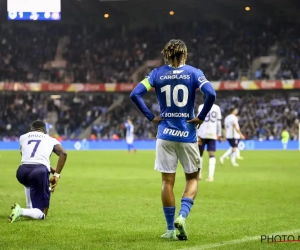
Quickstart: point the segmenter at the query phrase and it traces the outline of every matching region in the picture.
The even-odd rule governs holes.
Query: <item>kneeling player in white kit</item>
[[[29,217],[33,219],[41,220],[46,218],[50,203],[50,192],[54,191],[58,182],[60,175],[66,161],[67,156],[66,152],[57,140],[47,135],[46,126],[44,122],[40,121],[36,121],[32,123],[30,132],[21,136],[20,139],[20,148],[22,157],[21,164],[18,169],[16,175],[17,178],[20,183],[25,186],[26,196],[27,208],[21,208],[19,204],[15,203],[12,207],[12,212],[9,218],[9,222],[14,222],[22,216]],[[56,169],[50,168],[50,157],[53,152],[59,156]],[[53,174],[49,182],[50,170]]]
[[[197,131],[198,141],[198,145],[200,153],[200,162],[201,170],[202,172],[203,159],[203,155],[206,145],[206,148],[209,154],[209,172],[207,182],[213,182],[214,178],[214,174],[216,162],[215,156],[216,146],[216,140],[221,137],[222,133],[221,122],[222,117],[220,107],[214,103],[210,111],[207,115],[204,121],[200,127]],[[198,113],[199,115],[203,108],[203,104],[198,107]],[[200,178],[202,178],[202,175],[200,171]]]
[[[236,167],[240,166],[236,163],[236,151],[240,139],[245,139],[244,135],[241,133],[238,121],[237,112],[238,114],[238,109],[236,108],[232,108],[231,110],[231,114],[230,114],[226,117],[224,122],[226,133],[226,138],[232,148],[231,152],[229,152],[230,155],[231,153],[231,160],[232,166]],[[221,156],[219,160],[222,165],[224,164],[224,160],[228,155],[227,151],[225,154]]]

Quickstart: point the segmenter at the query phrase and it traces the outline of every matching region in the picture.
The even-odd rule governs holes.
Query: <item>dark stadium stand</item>
[[[168,39],[176,37],[183,39],[187,44],[189,53],[188,63],[202,69],[209,80],[235,80],[243,78],[252,79],[266,79],[270,76],[260,70],[267,71],[263,64],[254,66],[253,62],[256,58],[272,56],[272,48],[277,49],[278,63],[281,63],[281,69],[278,68],[276,76],[281,79],[299,79],[300,75],[299,68],[299,40],[293,35],[297,30],[292,23],[288,23],[290,29],[286,29],[287,23],[276,20],[269,19],[265,21],[242,21],[225,23],[221,21],[207,22],[186,22],[167,24],[156,27],[141,27],[134,29],[119,26],[112,28],[93,25],[44,25],[40,27],[33,27],[4,26],[2,40],[0,46],[0,81],[39,82],[77,82],[82,83],[129,82],[142,80],[143,74],[136,78],[131,77],[148,60],[154,60],[159,59],[162,64],[161,50]],[[256,76],[252,71],[256,71]]]
[[[49,93],[48,95],[40,93],[1,93],[0,98],[0,139],[8,140],[11,139],[16,139],[22,134],[27,132],[30,128],[32,121],[39,119],[54,125],[54,131],[63,138],[69,138],[76,137],[82,130],[88,126],[98,117],[105,114],[107,109],[113,101],[113,95],[102,94],[94,95],[86,95],[66,94],[62,95],[60,99],[51,99]]]

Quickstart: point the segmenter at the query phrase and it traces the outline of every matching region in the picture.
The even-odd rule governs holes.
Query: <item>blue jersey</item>
[[[151,86],[155,89],[156,94],[160,107],[160,116],[165,119],[159,123],[157,137],[159,139],[181,142],[191,143],[197,141],[195,124],[186,122],[194,118],[194,110],[196,90],[204,84],[208,82],[202,71],[191,66],[185,65],[175,68],[167,65],[153,70],[144,81],[148,81]]]
[[[134,125],[132,124],[130,124],[126,122],[127,123],[124,123],[126,130],[126,137],[132,137],[134,134]]]

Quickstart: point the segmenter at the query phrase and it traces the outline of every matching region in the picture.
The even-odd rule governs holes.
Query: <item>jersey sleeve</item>
[[[61,145],[61,144],[57,139],[53,138],[50,137],[53,144],[53,146],[58,145],[58,144]]]
[[[157,70],[157,69],[152,70],[148,75],[147,75],[143,81],[140,82],[146,87],[146,88],[148,92],[152,87],[156,87],[153,85],[155,85],[155,81],[154,81],[156,76]]]
[[[155,117],[153,113],[151,111],[146,105],[143,99],[142,100],[142,96],[146,94],[151,88],[152,87],[150,82],[152,82],[152,86],[153,85],[153,81],[151,76],[148,76],[150,77],[146,78],[136,86],[133,90],[130,95],[130,98],[135,105],[144,116],[150,121],[152,121]]]
[[[203,105],[199,105],[198,110],[198,115],[199,115],[203,108]]]
[[[209,83],[209,82],[206,78],[203,72],[199,69],[197,69],[195,73],[196,81],[196,87],[200,89],[200,91],[202,87],[205,83]]]
[[[24,135],[20,136],[19,141],[20,147],[22,144],[23,140],[24,136],[22,136]]]

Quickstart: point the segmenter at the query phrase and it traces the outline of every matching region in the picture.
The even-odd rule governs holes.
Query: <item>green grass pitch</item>
[[[238,168],[231,167],[227,159],[225,166],[216,165],[215,183],[200,182],[198,195],[187,222],[189,237],[188,242],[165,242],[159,236],[166,231],[160,198],[161,184],[160,174],[153,170],[155,151],[139,151],[135,154],[128,154],[124,151],[69,151],[67,163],[55,192],[51,198],[51,207],[46,221],[36,221],[24,219],[12,224],[7,222],[11,204],[18,201],[23,207],[25,203],[24,188],[16,180],[15,173],[20,161],[20,154],[16,151],[0,151],[0,250],[7,250],[50,250],[54,249],[63,250],[87,249],[120,250],[130,249],[153,250],[179,249],[186,250],[217,249],[225,250],[240,249],[300,249],[300,243],[279,243],[273,244],[261,243],[259,239],[244,238],[279,232],[292,232],[296,236],[300,235],[299,211],[300,199],[300,174],[299,151],[252,151],[242,152],[243,160]],[[181,168],[179,166],[175,191],[177,199],[177,214],[179,210],[181,194],[185,184]],[[209,159],[205,158],[203,177],[207,177]],[[54,166],[58,157],[53,156],[51,160]],[[218,156],[223,152],[218,152]]]

